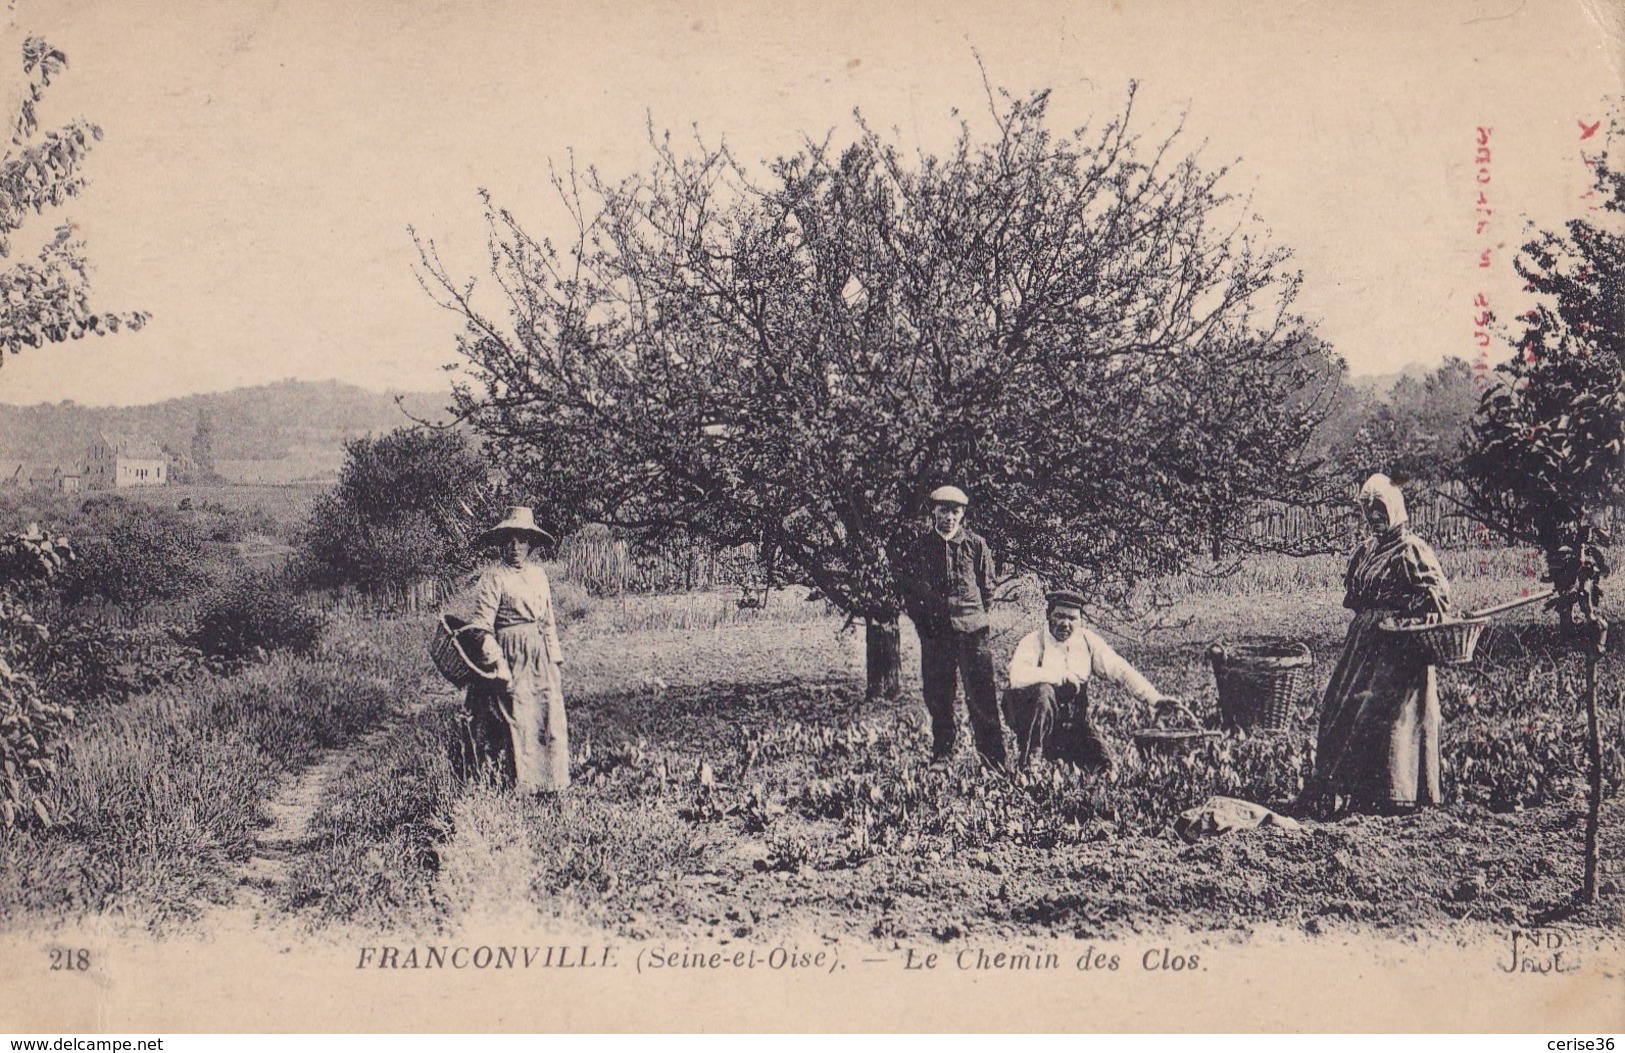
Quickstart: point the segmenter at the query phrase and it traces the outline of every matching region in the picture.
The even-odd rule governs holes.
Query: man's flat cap
[[[963,490],[955,486],[949,485],[937,488],[929,494],[929,501],[934,504],[953,504],[961,506],[968,506],[969,498]]]
[[[1051,611],[1059,607],[1069,607],[1074,608],[1082,612],[1085,606],[1085,599],[1081,594],[1070,590],[1054,590],[1046,594],[1047,609]]]

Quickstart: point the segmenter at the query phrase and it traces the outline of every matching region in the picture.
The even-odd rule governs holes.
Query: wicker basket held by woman
[[[438,619],[432,631],[429,646],[430,657],[437,670],[454,686],[465,688],[479,681],[498,680],[502,656],[494,637],[487,631],[446,613]]]
[[[1480,638],[1491,616],[1548,599],[1556,593],[1549,589],[1482,609],[1471,611],[1459,619],[1404,623],[1383,622],[1380,626],[1381,631],[1407,642],[1426,659],[1436,665],[1463,665],[1472,662]]]
[[[1380,623],[1379,630],[1404,644],[1426,661],[1435,665],[1463,665],[1471,662],[1483,630],[1488,623],[1488,618],[1478,617],[1403,624],[1388,622]]]

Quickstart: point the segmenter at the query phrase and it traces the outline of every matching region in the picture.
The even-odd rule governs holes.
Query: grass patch
[[[71,737],[60,780],[46,801],[62,825],[42,833],[0,836],[0,917],[13,921],[26,914],[83,911],[119,913],[160,925],[197,916],[203,906],[230,898],[232,867],[250,856],[255,832],[265,822],[263,806],[286,775],[308,765],[321,751],[345,744],[402,705],[402,685],[417,682],[416,653],[400,647],[405,625],[340,625],[312,658],[277,656],[232,678],[210,675],[131,700]]]
[[[424,709],[391,730],[375,747],[357,756],[333,781],[307,826],[306,851],[279,890],[275,904],[284,911],[301,914],[315,924],[348,923],[379,929],[398,928],[403,918],[426,918],[435,915],[435,876],[440,866],[437,844],[450,833],[449,815],[460,788],[455,784],[447,748],[457,733],[456,709],[445,705]]]
[[[1341,590],[1347,555],[1324,555],[1301,557],[1272,554],[1250,556],[1240,561],[1200,561],[1188,572],[1147,582],[1146,593],[1170,598],[1255,596]],[[1534,586],[1545,567],[1542,557],[1532,550],[1507,547],[1488,548],[1437,552],[1444,570],[1453,586],[1470,586],[1468,593],[1484,582],[1499,586],[1515,581]]]
[[[741,605],[741,592],[736,589],[665,595],[624,594],[598,600],[580,626],[584,634],[704,631],[756,625],[790,625],[829,622],[839,626],[841,619],[824,601],[806,601],[806,589],[781,589],[770,592],[766,607]],[[753,590],[751,600],[761,595]]]
[[[649,797],[632,798],[612,793],[573,793],[554,799],[517,797],[482,787],[465,794],[452,813],[457,836],[442,848],[442,888],[452,917],[508,910],[521,898],[542,916],[599,917],[606,902],[642,902],[703,867],[708,856],[707,837],[665,807],[653,807]]]

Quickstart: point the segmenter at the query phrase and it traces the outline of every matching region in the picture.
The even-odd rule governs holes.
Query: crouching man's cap
[[[929,500],[932,504],[951,504],[963,507],[968,506],[969,498],[963,490],[955,486],[949,485],[937,488],[930,493]]]
[[[1052,612],[1058,608],[1069,607],[1083,612],[1085,604],[1084,596],[1074,591],[1068,590],[1054,590],[1046,594],[1047,605],[1046,612]]]

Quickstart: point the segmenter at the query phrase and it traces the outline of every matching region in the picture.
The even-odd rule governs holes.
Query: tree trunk
[[[897,700],[901,694],[901,663],[900,628],[898,619],[894,616],[888,618],[871,617],[866,620],[865,642],[866,646],[866,685],[865,702]]]
[[[1583,901],[1591,905],[1597,901],[1598,881],[1598,840],[1602,794],[1602,767],[1600,722],[1598,709],[1597,664],[1605,640],[1599,628],[1597,640],[1591,642],[1586,651],[1586,683],[1588,778],[1589,785],[1588,808],[1585,830]]]

